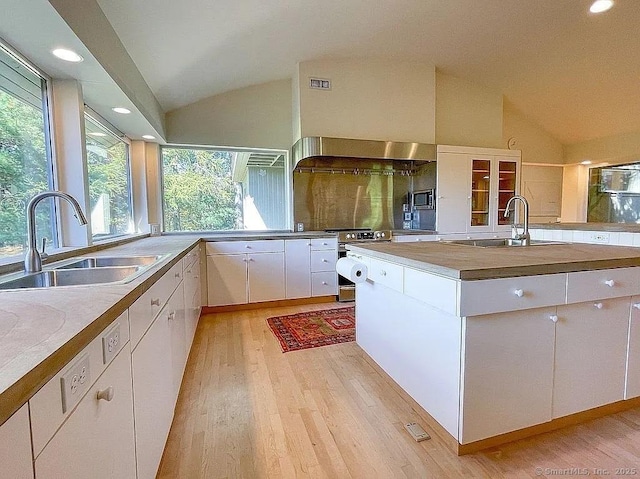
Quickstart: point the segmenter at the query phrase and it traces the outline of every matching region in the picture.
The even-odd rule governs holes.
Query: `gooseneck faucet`
[[[76,217],[81,225],[87,225],[87,220],[79,204],[75,198],[66,193],[58,191],[45,191],[34,196],[29,202],[27,206],[27,237],[28,246],[25,257],[24,264],[24,269],[26,273],[32,273],[42,271],[42,259],[40,254],[37,249],[36,240],[36,226],[35,211],[36,207],[41,200],[50,197],[57,197],[65,200],[74,208],[75,212],[74,216]]]
[[[509,217],[509,210],[511,203],[517,200],[521,201],[524,207],[524,229],[523,233],[519,234],[517,232],[517,227],[514,232],[513,238],[521,241],[524,246],[529,245],[531,241],[529,231],[529,207],[528,202],[524,196],[518,195],[513,195],[508,201],[505,207],[504,217],[506,218]]]

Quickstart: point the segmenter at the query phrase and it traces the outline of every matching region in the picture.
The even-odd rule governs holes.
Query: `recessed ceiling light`
[[[83,61],[83,57],[73,51],[67,49],[59,48],[52,50],[52,54],[58,58],[70,62],[78,63]]]
[[[89,135],[97,137],[106,137],[107,135],[105,133],[101,132],[90,132]]]
[[[597,0],[591,5],[590,9],[589,9],[591,13],[602,13],[607,11],[613,7],[614,1],[612,0]]]
[[[123,107],[115,107],[111,109],[116,113],[125,114],[129,114],[132,112],[128,109]]]
[[[583,165],[588,165],[592,164],[592,161],[588,160],[585,160],[580,163]]]
[[[156,137],[152,135],[142,135],[142,138],[150,140],[152,140],[156,139]]]

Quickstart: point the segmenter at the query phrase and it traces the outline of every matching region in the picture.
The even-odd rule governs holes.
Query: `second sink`
[[[76,259],[75,261],[55,267],[55,269],[74,269],[97,268],[124,266],[147,266],[156,262],[162,256],[119,256],[105,257],[87,257]]]

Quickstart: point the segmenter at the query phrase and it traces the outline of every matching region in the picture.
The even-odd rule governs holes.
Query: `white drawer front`
[[[452,279],[438,276],[409,268],[404,268],[404,294],[450,314],[456,314],[457,296],[457,281]]]
[[[317,297],[315,296],[337,295],[337,274],[334,272],[317,272],[311,274],[312,284],[312,296]]]
[[[368,279],[393,289],[399,292],[403,292],[403,266],[372,258],[370,260],[370,265],[368,275]]]
[[[284,252],[284,240],[264,240],[246,241],[242,240],[240,241],[231,241],[209,242],[206,243],[206,251],[207,255],[220,254],[236,254],[262,252]]]
[[[125,311],[87,346],[70,361],[29,400],[34,456],[38,456],[47,443],[53,436],[58,428],[71,413],[84,395],[92,390],[91,386],[99,377],[113,359],[114,355],[123,348],[129,340],[128,312]],[[75,371],[78,364],[86,364],[85,359],[88,359],[88,370],[85,382],[76,389],[78,397],[70,396],[67,400],[67,409],[63,413],[62,385],[61,377],[69,377],[69,373]],[[113,346],[112,355],[107,355],[107,363],[105,363],[105,348],[109,347],[105,337],[108,339],[116,326],[119,334],[117,343]]]
[[[198,245],[191,250],[183,259],[183,267],[185,271],[190,268],[197,262],[199,262],[200,250],[200,246]]]
[[[640,294],[640,267],[635,268],[622,268],[568,273],[567,299],[567,303],[573,303],[592,300],[628,296]]]
[[[337,253],[332,250],[321,250],[317,251],[311,251],[311,272],[335,271],[337,259]]]
[[[338,242],[337,238],[312,238],[311,241],[311,250],[322,250],[333,249],[337,250]]]
[[[565,304],[566,292],[566,274],[546,275],[494,279],[471,281],[461,281],[460,286],[460,307],[459,316],[472,316],[500,312],[520,310],[561,304]]]

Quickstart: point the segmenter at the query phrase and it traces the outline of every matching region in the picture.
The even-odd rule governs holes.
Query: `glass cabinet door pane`
[[[512,161],[499,161],[498,170],[498,224],[503,225],[507,225],[511,223],[513,219],[513,215],[511,215],[507,218],[504,217],[505,208],[509,199],[516,194],[516,163]]]
[[[487,226],[489,223],[489,192],[491,181],[490,160],[476,160],[472,160],[471,213],[471,226]]]

